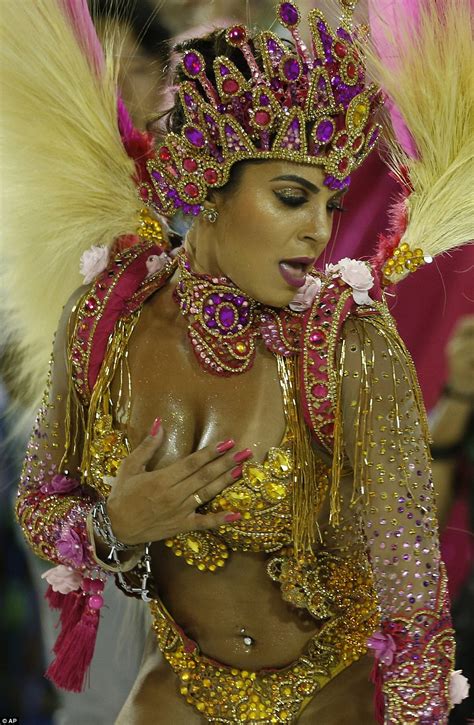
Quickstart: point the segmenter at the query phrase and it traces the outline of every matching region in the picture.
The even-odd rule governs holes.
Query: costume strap
[[[72,372],[75,388],[82,403],[88,405],[106,353],[110,335],[119,321],[129,316],[138,309],[150,295],[165,284],[175,268],[175,263],[171,260],[156,274],[150,275],[147,266],[149,258],[159,254],[163,251],[151,242],[146,242],[128,248],[114,257],[109,265],[96,279],[92,286],[82,298],[76,311],[76,322],[70,347],[70,355],[72,362]]]

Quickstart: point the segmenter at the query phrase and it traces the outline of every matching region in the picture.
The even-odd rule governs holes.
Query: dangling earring
[[[207,221],[212,224],[216,223],[219,215],[219,213],[216,209],[212,208],[210,209],[204,208],[202,212],[202,214],[203,218]]]

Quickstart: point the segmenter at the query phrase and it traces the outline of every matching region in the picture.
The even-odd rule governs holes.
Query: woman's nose
[[[326,245],[329,241],[332,231],[332,218],[330,213],[326,211],[326,212],[315,215],[301,230],[299,236],[301,241],[311,242],[311,243],[319,248]]]

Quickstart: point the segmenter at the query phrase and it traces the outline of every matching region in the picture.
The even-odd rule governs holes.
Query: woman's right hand
[[[227,511],[207,514],[195,513],[201,502],[206,504],[240,476],[243,462],[252,456],[251,450],[247,449],[234,453],[234,441],[228,440],[213,446],[207,446],[168,466],[149,472],[145,468],[161,444],[165,436],[157,418],[150,434],[123,460],[107,503],[107,510],[115,536],[125,544],[138,545],[151,541],[163,540],[188,531],[217,528],[222,525],[240,519],[240,514]]]

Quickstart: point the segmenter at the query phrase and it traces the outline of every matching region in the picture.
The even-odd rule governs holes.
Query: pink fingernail
[[[240,465],[231,470],[231,476],[236,480],[240,478],[242,473],[242,469],[243,469],[242,465]]]
[[[231,513],[225,516],[225,522],[230,523],[240,520],[242,518],[242,514],[237,512],[238,513]]]
[[[157,417],[154,421],[152,426],[151,428],[150,435],[155,438],[157,434],[160,429],[162,423],[162,419],[161,417]]]
[[[252,456],[252,452],[251,449],[247,448],[243,450],[236,453],[233,457],[234,461],[238,463],[242,463],[248,459]]]
[[[217,444],[216,448],[217,452],[222,453],[223,453],[231,449],[235,445],[235,441],[233,439],[229,439],[224,441]]]

